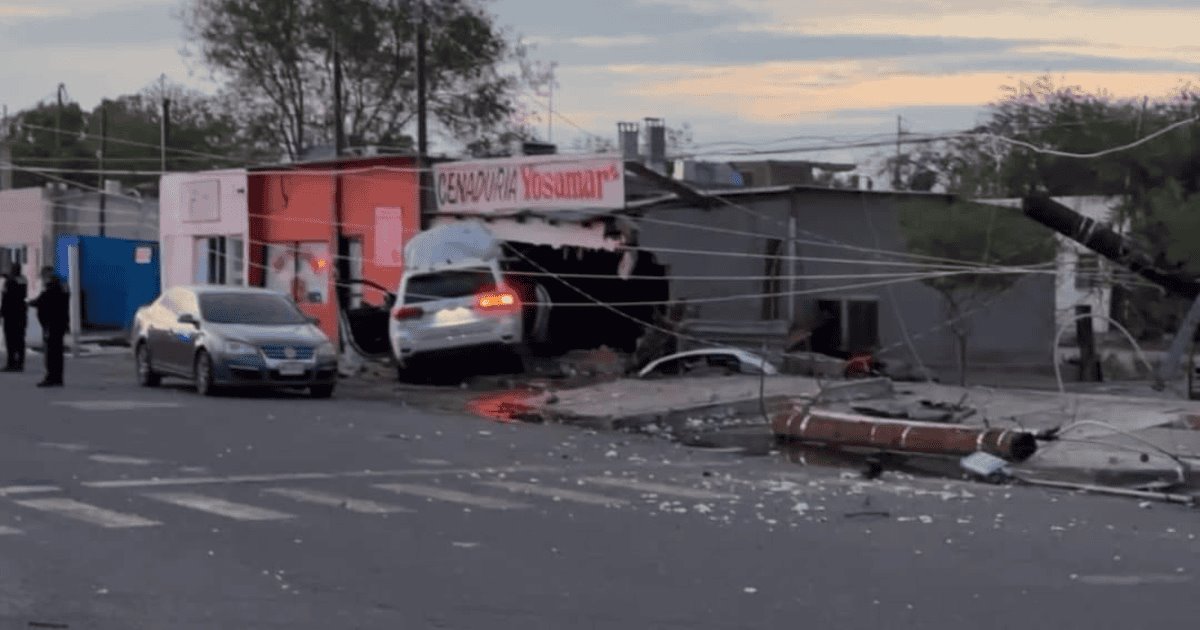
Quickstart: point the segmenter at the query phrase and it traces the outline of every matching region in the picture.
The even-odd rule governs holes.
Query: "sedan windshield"
[[[306,323],[308,321],[295,305],[282,296],[238,293],[206,293],[199,296],[199,302],[203,320],[211,323],[257,325],[294,325]]]

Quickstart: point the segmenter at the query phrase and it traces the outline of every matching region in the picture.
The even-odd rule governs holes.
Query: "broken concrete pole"
[[[823,410],[794,409],[788,412],[775,415],[772,419],[772,430],[777,437],[840,446],[875,448],[890,451],[940,455],[964,456],[981,451],[1015,462],[1024,461],[1037,451],[1036,439],[1032,433],[1021,431],[953,426],[932,423],[882,419],[859,415]]]

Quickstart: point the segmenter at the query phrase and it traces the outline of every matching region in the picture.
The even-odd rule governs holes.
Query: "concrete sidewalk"
[[[845,412],[866,406],[882,410],[929,408],[921,402],[963,406],[975,410],[962,425],[1021,428],[1033,431],[1072,426],[1059,441],[1044,443],[1037,454],[1016,468],[1091,482],[1126,483],[1175,478],[1179,464],[1156,448],[1175,457],[1194,458],[1200,466],[1200,432],[1191,428],[1200,425],[1200,402],[1184,400],[1133,383],[1106,387],[1145,395],[1118,393],[1072,393],[987,387],[961,387],[924,383],[885,383],[886,388],[870,381],[823,381],[803,377],[779,376],[762,379],[752,376],[644,380],[629,379],[538,395],[526,399],[534,414],[546,420],[603,428],[624,428],[655,425],[677,425],[705,419],[738,417],[767,432],[763,409],[770,415],[793,407],[795,401],[810,400],[823,390],[842,393],[818,405]]]

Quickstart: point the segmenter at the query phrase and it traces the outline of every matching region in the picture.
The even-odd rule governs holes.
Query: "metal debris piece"
[[[963,458],[960,462],[961,468],[985,480],[996,480],[1009,477],[1011,473],[1007,466],[1008,462],[989,453],[979,451]]]

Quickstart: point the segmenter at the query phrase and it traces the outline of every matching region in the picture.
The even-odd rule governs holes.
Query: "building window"
[[[878,300],[869,298],[855,299],[821,299],[817,303],[818,321],[812,337],[814,351],[832,355],[841,355],[872,350],[878,347],[880,342],[879,327]]]
[[[194,269],[196,284],[233,285],[244,285],[243,254],[244,242],[240,237],[210,236],[196,238]]]
[[[6,275],[14,264],[20,263],[25,269],[29,269],[28,251],[27,247],[23,245],[7,245],[5,246],[0,246],[0,275]]]
[[[328,242],[292,242],[290,243],[273,243],[266,246],[266,256],[267,262],[265,287],[292,297],[297,304],[328,304],[331,268],[329,246]]]
[[[1076,290],[1092,290],[1098,288],[1102,285],[1102,275],[1104,271],[1103,265],[1099,255],[1092,253],[1080,253],[1077,259],[1074,277]]]
[[[769,239],[766,244],[763,289],[762,320],[774,320],[782,317],[782,297],[782,284],[780,276],[782,271],[782,261],[780,257],[783,247],[783,241],[779,239]],[[787,297],[792,300],[792,295]]]

